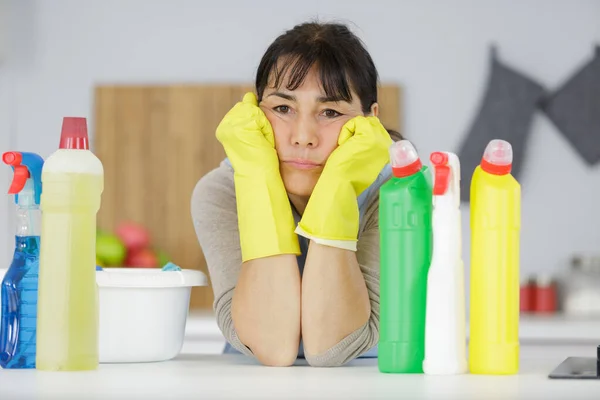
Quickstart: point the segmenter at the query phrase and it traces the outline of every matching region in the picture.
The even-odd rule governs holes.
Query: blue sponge
[[[167,264],[162,267],[162,271],[181,271],[181,268],[175,264],[171,262],[168,262]]]

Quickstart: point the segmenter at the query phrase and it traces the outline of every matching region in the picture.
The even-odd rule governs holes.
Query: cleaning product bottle
[[[425,344],[425,358],[423,366],[425,374],[456,374],[465,373],[467,369],[466,350],[466,333],[464,273],[464,266],[462,258],[462,241],[460,203],[460,163],[456,154],[448,152],[433,152],[430,157],[434,172],[432,228],[433,226],[433,251],[431,264],[428,275]]]
[[[100,207],[104,181],[102,163],[89,149],[86,119],[68,117],[63,120],[60,148],[46,159],[42,173],[44,189],[41,199],[42,219],[42,236],[40,262],[37,333],[38,341],[36,368],[41,370],[68,371],[97,369],[99,359],[98,324],[99,317],[95,251],[96,233],[96,217]]]
[[[470,214],[471,236],[470,305],[469,369],[472,374],[514,374],[518,372],[519,364],[519,340],[518,336],[520,279],[519,278],[519,248],[521,208],[520,203],[521,194],[520,185],[510,173],[512,164],[512,148],[509,142],[501,140],[492,140],[486,148],[480,165],[476,167],[472,178]]]
[[[16,369],[35,368],[36,346],[36,327],[40,234],[40,196],[42,191],[41,173],[44,162],[43,158],[34,153],[18,152],[5,152],[2,157],[3,162],[11,166],[14,172],[9,194],[15,194],[16,212],[15,250],[12,262],[3,280],[1,289],[2,303],[0,330],[0,367],[8,369]]]
[[[424,347],[427,275],[431,260],[432,244],[432,228],[431,224],[432,204],[432,189],[430,172],[427,166],[423,166],[415,149],[409,141],[403,140],[392,144],[390,152],[393,175],[380,189],[379,219],[380,237],[380,336],[378,346],[378,364],[380,372],[393,373],[423,373],[422,366],[424,354]]]

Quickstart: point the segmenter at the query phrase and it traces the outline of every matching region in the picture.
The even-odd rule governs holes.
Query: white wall
[[[11,119],[10,106],[10,101],[13,91],[7,64],[8,48],[8,41],[7,34],[9,30],[7,24],[8,3],[4,0],[0,0],[0,154],[11,147],[11,136],[10,123]],[[15,242],[9,234],[12,230],[12,227],[8,212],[10,208],[10,199],[3,194],[7,192],[9,183],[10,169],[0,165],[0,206],[0,268],[4,268],[8,267],[7,255]]]
[[[7,0],[0,0],[0,64],[6,56],[7,38],[6,40],[7,26],[7,20],[6,16],[8,8],[7,5],[8,5]]]
[[[487,73],[488,45],[492,40],[499,45],[501,59],[554,88],[592,54],[592,45],[600,42],[600,2],[591,0],[515,1],[386,1],[306,0],[299,2],[261,1],[153,1],[131,0],[82,1],[72,0],[34,1],[12,0],[15,53],[10,61],[14,67],[16,90],[10,101],[15,111],[10,131],[17,149],[36,151],[46,157],[57,147],[62,116],[68,115],[88,115],[92,127],[92,94],[94,84],[112,82],[250,82],[263,50],[276,35],[297,23],[313,17],[351,21],[366,42],[378,66],[383,81],[401,83],[406,89],[404,133],[417,144],[425,155],[434,150],[454,150],[473,117]],[[600,213],[595,205],[600,197],[600,168],[587,168],[543,115],[535,118],[527,164],[522,178],[523,194],[522,267],[524,272],[560,269],[574,250],[600,251]],[[6,126],[7,113],[0,113],[0,128]]]
[[[10,249],[14,244],[14,240],[8,233],[13,231],[10,217],[8,213],[11,208],[10,203],[10,199],[4,194],[8,191],[9,183],[10,169],[2,164],[0,167],[0,204],[0,268],[4,268],[8,267],[7,254],[10,254]],[[2,65],[2,61],[0,59],[0,154],[10,148],[10,113],[9,100],[11,92],[6,66]]]

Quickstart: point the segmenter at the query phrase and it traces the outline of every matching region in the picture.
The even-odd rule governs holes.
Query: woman
[[[400,139],[399,134],[387,131],[378,120],[377,87],[378,74],[371,58],[358,38],[343,25],[307,23],[295,27],[276,39],[263,56],[256,75],[256,94],[250,92],[228,112],[217,129],[216,135],[226,151],[227,159],[198,182],[192,197],[192,215],[199,242],[207,262],[215,297],[214,306],[218,324],[228,342],[226,351],[236,351],[253,357],[266,366],[287,366],[303,355],[311,366],[340,366],[357,357],[375,356],[379,333],[379,260],[378,189],[390,176],[388,151],[393,139]]]

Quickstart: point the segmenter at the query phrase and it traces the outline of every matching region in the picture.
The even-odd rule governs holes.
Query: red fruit
[[[158,258],[154,252],[149,249],[143,249],[130,252],[126,260],[125,264],[127,267],[142,268],[157,268],[159,265]]]
[[[120,238],[129,252],[142,249],[148,247],[150,243],[150,236],[147,230],[142,226],[138,224],[131,222],[122,222],[118,227],[116,231],[116,235]]]

